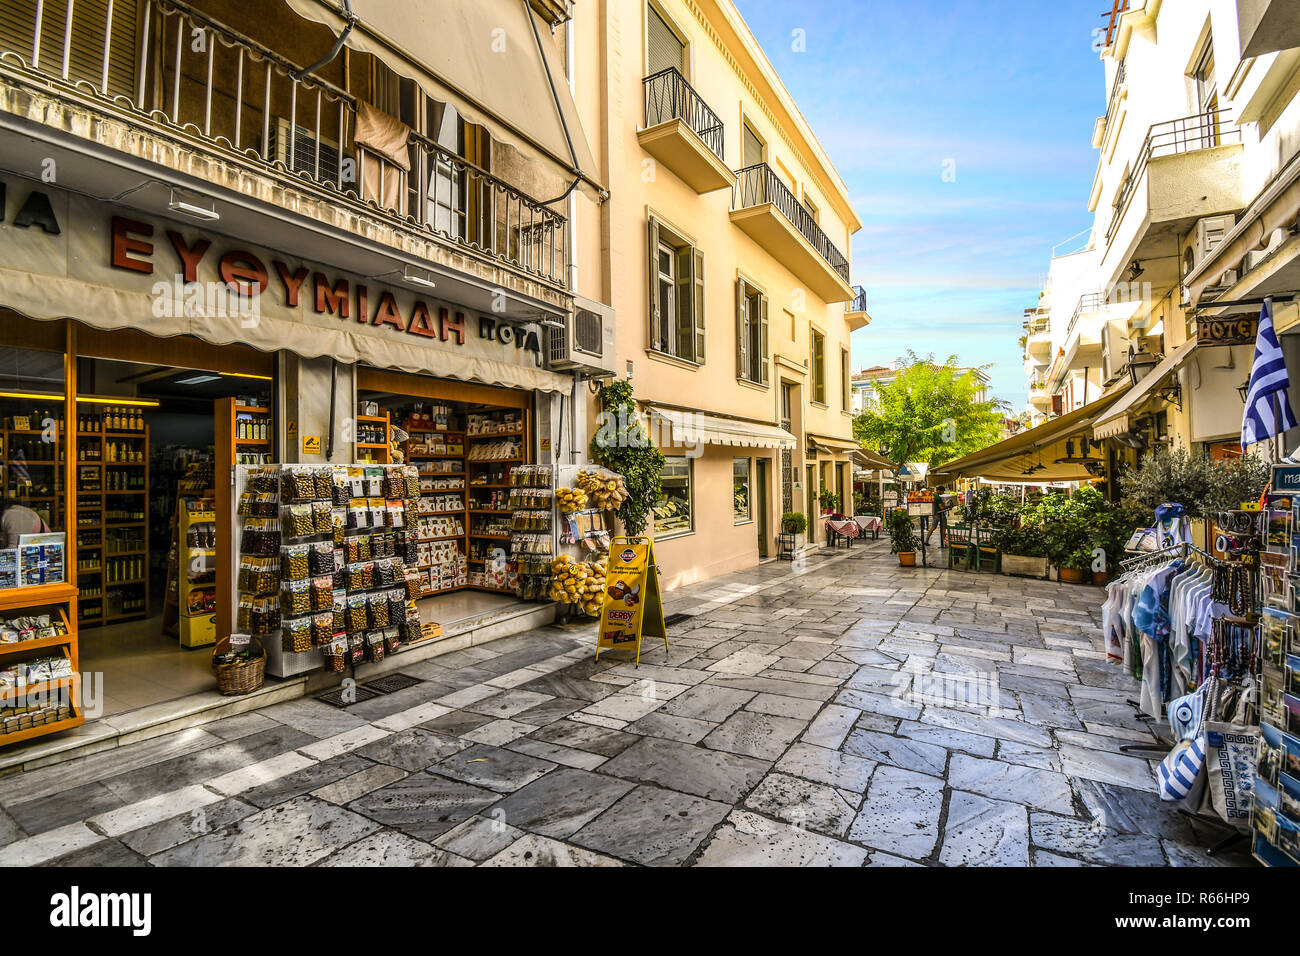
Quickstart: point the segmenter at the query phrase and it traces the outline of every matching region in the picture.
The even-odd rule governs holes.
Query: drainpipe
[[[343,15],[347,22],[343,30],[337,38],[331,50],[323,59],[299,72],[297,78],[301,79],[313,73],[330,62],[338,55],[355,24],[356,18],[350,6],[350,0],[342,0],[344,9]]]

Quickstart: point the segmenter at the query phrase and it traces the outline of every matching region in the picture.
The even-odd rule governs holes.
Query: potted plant
[[[838,513],[840,509],[840,499],[839,495],[823,487],[819,493],[820,503],[824,513]]]
[[[1093,561],[1092,551],[1080,546],[1060,560],[1058,567],[1059,581],[1066,583],[1083,583]]]
[[[1049,569],[1045,538],[1041,530],[1031,524],[1003,527],[994,534],[993,541],[1001,553],[1001,570],[1003,574],[1044,579],[1048,577]]]
[[[898,554],[901,566],[915,566],[916,552],[920,539],[912,522],[911,516],[903,509],[892,511],[887,517],[886,522],[891,542],[891,552]]]
[[[807,527],[807,516],[801,512],[792,511],[783,513],[779,529],[783,535],[789,535],[793,537],[793,551],[803,546],[803,535]]]

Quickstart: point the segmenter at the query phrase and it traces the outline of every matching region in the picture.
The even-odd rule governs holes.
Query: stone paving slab
[[[590,628],[548,627],[403,667],[418,685],[343,709],[305,698],[33,771],[0,777],[0,865],[299,865],[504,866],[739,865],[958,866],[1239,865],[1251,861],[1236,847],[1211,860],[1203,852],[1221,833],[1177,813],[1155,796],[1152,760],[1120,748],[1155,739],[1129,703],[1138,687],[1105,658],[1099,632],[1101,590],[935,568],[901,570],[882,539],[844,551],[812,553],[801,570],[777,561],[673,592],[666,603],[693,615],[670,632],[670,649],[650,648],[638,668],[622,653],[593,658]],[[963,690],[961,699],[915,697],[915,674],[922,689]]]

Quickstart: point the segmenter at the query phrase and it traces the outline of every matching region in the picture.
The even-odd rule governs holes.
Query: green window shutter
[[[696,248],[694,252],[694,308],[693,312],[694,334],[694,353],[692,357],[696,362],[703,364],[705,360],[705,278],[704,257],[702,252]]]
[[[770,371],[768,301],[766,295],[760,295],[759,300],[759,315],[760,331],[759,342],[760,354],[758,358],[761,383],[766,386],[769,382]]]
[[[812,334],[812,367],[814,400],[820,403],[825,404],[824,337],[815,331]]]
[[[654,8],[647,6],[647,58],[649,75],[654,75],[671,66],[684,74],[684,45]]]
[[[748,301],[745,293],[746,287],[743,280],[737,280],[736,289],[737,376],[741,379],[748,379],[748,339],[750,318],[748,314]]]
[[[675,268],[676,341],[670,351],[680,358],[690,359],[692,350],[694,335],[694,280],[693,276],[694,266],[693,250],[688,246],[674,250]]]
[[[659,318],[658,273],[659,223],[652,215],[648,221],[648,344],[651,349],[658,348],[658,322]]]
[[[742,129],[742,161],[744,169],[762,162],[762,142],[746,122]]]

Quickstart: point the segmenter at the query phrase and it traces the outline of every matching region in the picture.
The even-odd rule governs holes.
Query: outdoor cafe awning
[[[1099,440],[1126,432],[1130,426],[1130,413],[1136,411],[1144,401],[1156,392],[1169,375],[1173,374],[1190,356],[1196,345],[1196,339],[1192,339],[1168,355],[1119,401],[1103,414],[1096,417],[1093,427],[1093,436]]]
[[[884,470],[893,471],[898,467],[894,463],[877,452],[868,449],[860,448],[852,453],[852,460],[857,467],[864,470]]]
[[[1093,422],[1106,412],[1133,387],[1126,380],[1094,402],[981,450],[932,470],[930,474],[931,482],[966,477],[1015,482],[1087,481],[1095,477],[1081,461],[1064,461],[1060,459],[1082,458],[1082,449],[1076,446],[1071,457],[1065,443],[1071,440],[1090,436]]]

